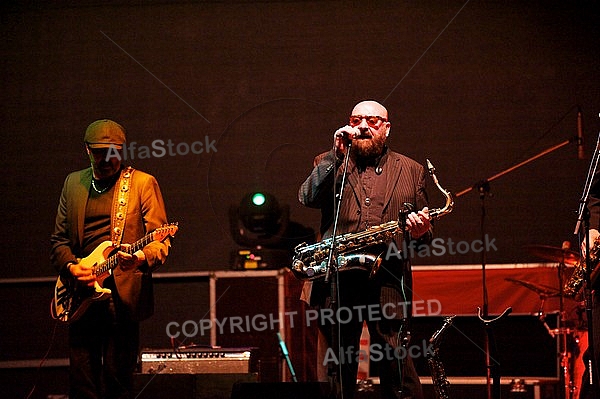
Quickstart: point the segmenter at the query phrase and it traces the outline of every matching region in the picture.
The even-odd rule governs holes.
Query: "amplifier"
[[[171,349],[142,350],[141,357],[141,374],[241,374],[250,373],[254,371],[251,365],[252,355],[252,348],[220,348],[216,349],[196,348],[187,348],[174,351]]]

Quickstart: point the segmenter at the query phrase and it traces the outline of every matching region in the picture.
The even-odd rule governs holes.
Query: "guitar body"
[[[79,260],[79,263],[92,268],[92,274],[97,277],[92,287],[80,282],[72,276],[63,278],[59,276],[55,288],[50,311],[52,318],[68,323],[75,321],[81,317],[93,302],[110,298],[111,290],[103,287],[104,280],[112,274],[112,270],[118,266],[117,255],[118,249],[113,247],[111,241],[104,241],[88,256]],[[178,229],[178,223],[170,223],[162,226],[153,231],[131,245],[127,251],[129,253],[134,253],[153,241],[163,241],[170,237],[174,237]]]
[[[92,287],[78,281],[72,277],[66,278],[58,277],[54,292],[54,298],[51,304],[51,313],[52,317],[66,323],[69,323],[78,319],[89,307],[94,302],[108,299],[111,294],[111,290],[103,287],[103,283],[106,278],[112,274],[112,269],[98,275],[96,281]],[[103,241],[91,254],[84,258],[79,260],[80,264],[94,268],[103,263],[112,256],[116,254],[117,250],[112,245],[112,241]]]

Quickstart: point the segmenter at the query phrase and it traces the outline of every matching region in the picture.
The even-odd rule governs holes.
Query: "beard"
[[[371,159],[379,157],[383,152],[384,147],[386,139],[385,135],[377,135],[369,139],[357,139],[353,140],[352,145],[352,154],[356,160],[365,159]]]

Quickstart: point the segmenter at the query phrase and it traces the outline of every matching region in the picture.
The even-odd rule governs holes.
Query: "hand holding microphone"
[[[334,134],[334,144],[335,148],[339,153],[344,154],[351,141],[357,137],[361,134],[359,128],[353,127],[347,125],[338,129]]]

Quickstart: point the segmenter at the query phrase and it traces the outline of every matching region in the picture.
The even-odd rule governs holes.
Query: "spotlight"
[[[264,194],[262,193],[256,193],[252,195],[252,203],[257,206],[261,206],[265,203],[266,199]]]
[[[280,205],[275,197],[269,193],[261,192],[252,192],[243,197],[238,207],[230,207],[230,222],[231,232],[235,242],[240,245],[255,247],[259,246],[276,248],[281,246],[283,241],[283,235],[288,226],[289,220],[289,206],[285,205]]]
[[[281,205],[272,194],[264,192],[253,192],[245,195],[238,206],[231,206],[229,213],[229,217],[231,233],[234,240],[241,247],[231,253],[231,266],[235,269],[277,269],[290,267],[293,248],[301,242],[314,240],[314,231],[290,220],[290,211],[288,205]]]

